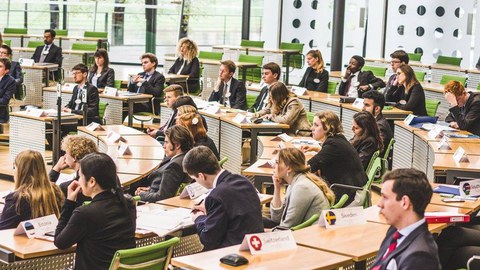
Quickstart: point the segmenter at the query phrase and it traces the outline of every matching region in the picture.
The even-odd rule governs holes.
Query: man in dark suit
[[[150,94],[157,98],[161,97],[162,95],[165,83],[165,77],[160,73],[156,69],[158,65],[158,59],[154,54],[150,53],[146,53],[141,56],[142,67],[144,71],[132,77],[129,83],[128,90],[130,92]],[[134,107],[134,112],[152,112],[151,101],[146,103],[136,103]],[[154,103],[154,108],[153,112],[158,116],[160,109],[159,102]]]
[[[263,65],[262,80],[266,85],[262,88],[253,105],[249,110],[251,112],[255,112],[259,111],[263,109],[268,100],[269,94],[269,90],[270,86],[279,81],[281,73],[281,69],[278,64],[274,63],[275,62],[271,62]]]
[[[140,196],[141,200],[147,202],[154,202],[176,196],[177,191],[181,184],[191,182],[191,178],[183,171],[182,164],[186,153],[193,147],[194,143],[193,138],[189,130],[185,127],[176,125],[170,128],[165,131],[165,140],[163,145],[165,152],[166,158],[159,168],[150,174],[146,181],[151,183],[150,187],[137,187],[135,194],[136,195]]]
[[[11,67],[9,73],[9,75],[13,77],[14,78],[17,85],[23,83],[23,78],[22,69],[20,65],[17,61],[11,61],[12,55],[12,49],[8,46],[4,44],[0,46],[0,57],[4,57],[9,59],[11,62]]]
[[[100,123],[99,114],[99,94],[97,88],[87,82],[88,71],[88,67],[83,63],[75,65],[72,69],[72,74],[74,78],[74,81],[77,85],[74,87],[72,96],[69,102],[63,109],[64,112],[72,113],[74,114],[83,115],[83,108],[86,103],[87,109],[87,123],[95,122]]]
[[[61,68],[63,58],[62,53],[62,49],[54,44],[53,44],[56,34],[55,30],[50,29],[44,30],[44,46],[38,46],[35,51],[32,57],[35,63],[51,63],[58,64]],[[59,69],[58,71],[54,73],[54,74],[58,80],[60,75],[61,74]]]
[[[236,109],[246,110],[246,88],[244,82],[239,81],[233,78],[236,68],[235,62],[228,60],[221,62],[219,73],[219,77],[216,84],[214,90],[209,98],[209,101],[214,101],[218,102],[223,105]]]
[[[378,205],[388,224],[392,226],[387,232],[386,236],[381,245],[378,253],[371,270],[399,269],[406,270],[414,269],[433,270],[438,270],[440,267],[437,246],[430,233],[424,215],[425,209],[430,201],[433,192],[430,184],[425,174],[415,169],[398,169],[386,174],[383,178],[383,185],[381,191],[381,198]]]
[[[361,98],[363,93],[369,90],[373,89],[377,89],[385,87],[385,84],[381,78],[375,77],[373,73],[369,71],[362,72],[361,70],[365,63],[365,61],[363,57],[354,54],[350,60],[349,64],[345,73],[339,86],[339,94],[343,96],[353,97],[357,97]]]
[[[458,129],[467,131],[480,136],[480,93],[467,92],[462,84],[457,81],[450,81],[445,87],[445,99],[449,102],[450,106],[449,113],[444,121],[449,122],[449,126]]]
[[[9,119],[9,115],[7,110],[10,110],[8,105],[12,96],[15,93],[16,87],[15,79],[8,74],[10,70],[11,66],[11,61],[6,58],[0,58],[0,116],[0,123],[7,123]]]
[[[385,92],[385,98],[387,102],[399,102],[402,98],[404,94],[405,90],[403,84],[399,84],[397,78],[397,74],[396,74],[398,67],[402,64],[409,64],[409,56],[405,51],[401,50],[397,50],[390,54],[391,60],[391,66],[393,73],[390,77],[386,85]]]
[[[160,136],[164,136],[164,132],[171,126],[175,125],[176,119],[176,113],[177,113],[176,109],[173,109],[173,105],[179,96],[183,96],[183,90],[182,86],[176,84],[172,84],[164,89],[165,95],[164,101],[165,101],[167,108],[172,109],[172,111],[167,119],[167,121],[161,125],[158,129],[156,128],[152,128],[148,127],[147,132],[151,137],[156,138]]]
[[[208,189],[212,189],[201,205],[195,206],[192,212],[192,219],[194,222],[201,241],[204,246],[204,250],[210,250],[240,244],[246,234],[259,233],[264,231],[262,219],[261,206],[256,190],[250,182],[244,176],[233,174],[220,168],[218,161],[214,154],[208,147],[202,146],[198,146],[189,151],[184,159],[183,166],[184,170],[195,180],[201,185]]]
[[[379,92],[375,90],[369,90],[363,94],[363,110],[369,112],[373,114],[375,118],[380,132],[380,136],[383,142],[384,149],[381,154],[383,157],[383,153],[387,148],[389,143],[393,136],[393,132],[388,122],[384,116],[382,112],[385,104],[385,97]]]

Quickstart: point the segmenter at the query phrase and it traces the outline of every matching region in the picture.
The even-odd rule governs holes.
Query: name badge
[[[49,51],[50,50],[47,50],[43,51],[44,56],[45,55],[48,55]]]
[[[252,255],[260,254],[264,254],[282,251],[291,250],[296,250],[297,246],[291,230],[286,230],[282,231],[279,231],[262,233],[245,235],[239,250],[249,250]]]
[[[315,83],[320,83],[320,80],[317,78],[316,78],[312,81]]]
[[[363,207],[346,207],[348,208],[337,209],[323,210],[321,214],[320,223],[319,221],[320,226],[326,226],[327,229],[356,225],[365,224],[366,220]]]

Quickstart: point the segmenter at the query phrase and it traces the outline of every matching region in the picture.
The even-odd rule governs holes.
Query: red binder
[[[468,222],[470,221],[470,217],[471,216],[462,214],[447,212],[425,212],[425,216],[427,223],[451,223]]]

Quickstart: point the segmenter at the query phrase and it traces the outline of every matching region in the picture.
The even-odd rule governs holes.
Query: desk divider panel
[[[354,135],[352,128],[353,116],[358,112],[350,109],[342,108],[342,111],[341,120],[344,132],[344,134],[347,140],[350,140]]]
[[[224,163],[224,168],[228,170],[233,173],[241,174],[242,156],[242,129],[230,123],[223,121],[221,125],[220,134],[220,156],[229,158],[228,162]]]
[[[220,64],[206,63],[202,63],[203,69],[203,87],[201,97],[204,100],[208,100],[213,90],[218,77],[219,67],[220,69]],[[238,69],[237,72],[235,73],[238,73]]]
[[[45,157],[45,135],[46,131],[45,122],[28,118],[11,115],[10,118],[10,139],[11,137],[9,144],[10,156],[12,163],[18,153],[24,150],[34,150],[39,152]]]
[[[395,142],[393,153],[393,162],[392,167],[393,169],[404,168],[412,168],[413,144],[413,139],[414,133],[398,125],[395,125],[395,130],[394,134]]]
[[[24,85],[25,83],[27,93],[23,104],[33,105],[39,107],[43,105],[42,91],[43,91],[43,69],[36,69],[24,68],[23,71],[25,72],[24,79]]]
[[[413,146],[412,161],[412,168],[418,169],[419,170],[423,172],[427,172],[428,168],[428,152],[430,147],[429,146],[427,142],[422,139],[418,136],[414,136]],[[433,179],[429,177],[429,180],[433,181]],[[402,151],[401,148],[400,151]]]
[[[313,100],[311,102],[311,112],[315,113],[326,110],[329,110],[333,112],[341,119],[341,113],[342,111],[340,106],[337,106],[321,102]]]
[[[215,144],[220,154],[220,146],[221,148],[220,139],[220,133],[221,123],[220,119],[215,118],[207,116],[208,115],[201,115],[205,118],[207,125],[208,129],[207,134],[213,141]],[[224,156],[219,157],[223,159]]]
[[[433,68],[431,70],[432,78],[432,82],[436,83],[440,83],[441,80],[443,75],[450,75],[462,77],[466,76],[464,71],[459,71],[443,69]]]
[[[434,182],[435,180],[435,173],[433,167],[433,165],[435,157],[435,153],[429,146],[428,149],[428,153],[427,168],[426,173],[428,180]]]
[[[122,100],[105,97],[100,97],[100,102],[108,103],[108,105],[105,111],[105,113],[104,118],[107,125],[121,125],[123,122],[123,102]]]

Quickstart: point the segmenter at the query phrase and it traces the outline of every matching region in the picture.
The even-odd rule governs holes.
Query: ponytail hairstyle
[[[307,54],[316,59],[317,59],[318,63],[316,68],[315,69],[316,72],[318,73],[322,73],[324,69],[325,64],[321,53],[320,50],[310,50]]]
[[[310,172],[310,166],[306,165],[306,161],[304,153],[300,150],[296,148],[285,148],[280,150],[278,155],[279,161],[283,162],[286,166],[291,168],[294,172],[294,174],[305,174],[307,178],[317,186],[323,193],[326,199],[329,201],[330,205],[333,205],[335,200],[335,196],[333,192],[327,185],[324,180],[314,174]]]

